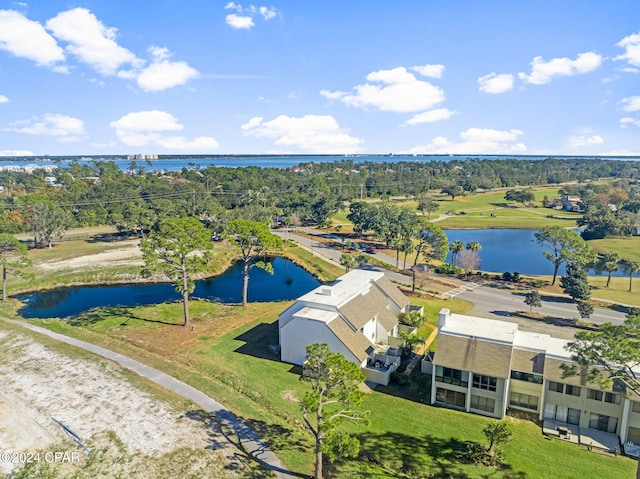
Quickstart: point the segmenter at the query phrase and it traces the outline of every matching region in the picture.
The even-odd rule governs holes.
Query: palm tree
[[[392,243],[392,247],[396,252],[396,264],[395,266],[396,270],[398,269],[399,257],[400,252],[402,249],[404,242],[405,241],[401,238],[395,238]]]
[[[464,243],[460,240],[455,240],[455,241],[451,243],[449,249],[451,252],[451,263],[453,266],[456,262],[457,255],[464,249]]]
[[[368,256],[364,254],[360,254],[354,258],[358,268],[363,268],[369,261],[369,256]]]
[[[478,241],[471,241],[466,244],[466,249],[476,252],[482,250],[482,247]]]
[[[340,264],[345,267],[346,272],[348,273],[350,269],[356,267],[356,261],[352,255],[348,254],[342,254],[340,260]]]
[[[622,268],[625,273],[629,274],[629,287],[628,291],[631,292],[632,290],[632,279],[634,274],[640,271],[640,261],[626,260],[622,260],[621,263]]]
[[[409,238],[408,238],[403,241],[402,249],[403,255],[404,253],[403,264],[403,270],[406,270],[406,263],[407,255],[413,253],[415,250],[415,246],[411,239]]]
[[[596,273],[599,274],[606,271],[608,275],[606,287],[609,287],[610,282],[612,273],[618,270],[620,263],[620,258],[618,254],[614,252],[609,252],[601,255],[596,263],[594,268]]]

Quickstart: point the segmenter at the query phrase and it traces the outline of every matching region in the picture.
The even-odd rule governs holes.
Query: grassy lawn
[[[113,308],[87,313],[67,322],[56,320],[35,321],[52,329],[116,350],[176,376],[230,407],[269,441],[277,453],[292,470],[304,474],[312,473],[312,439],[302,424],[298,401],[304,395],[305,385],[299,381],[299,368],[278,361],[276,349],[278,342],[277,317],[290,303],[253,303],[245,309],[195,300],[191,305],[195,332],[173,325],[180,323],[180,303],[136,308]],[[367,428],[359,427],[352,430],[364,441],[359,458],[334,465],[331,477],[416,477],[417,467],[423,474],[428,470],[432,477],[520,477],[535,478],[558,477],[633,477],[636,463],[625,458],[612,458],[589,453],[584,448],[542,438],[540,428],[531,423],[509,419],[515,438],[506,449],[506,468],[496,469],[466,463],[457,456],[469,440],[483,442],[482,429],[488,420],[482,417],[428,406],[426,399],[428,392],[427,378],[415,370],[405,391],[411,391],[410,399],[404,398],[403,385],[383,388],[366,396],[365,406],[371,413],[371,425]],[[464,312],[471,305],[459,300],[452,301],[423,299],[414,301],[424,304],[431,322],[436,312],[445,305],[457,312]]]
[[[439,209],[430,216],[434,219],[448,211],[457,212],[438,223],[443,229],[465,229],[508,228],[537,229],[547,226],[556,225],[566,227],[576,227],[575,221],[582,214],[563,211],[556,211],[542,207],[542,199],[546,194],[550,199],[557,195],[558,187],[542,187],[533,189],[536,198],[535,207],[526,207],[512,202],[508,208],[504,199],[505,191],[501,190],[474,194],[466,196],[456,197],[453,201],[448,197],[437,198]],[[349,210],[337,212],[332,218],[333,225],[342,225],[342,232],[352,232],[352,226],[347,217]],[[400,206],[417,207],[417,200],[393,202]],[[460,211],[465,211],[466,215],[460,215]],[[555,218],[547,217],[549,214]]]
[[[621,258],[636,261],[640,261],[640,237],[624,237],[620,238],[609,238],[598,240],[592,240],[588,242],[596,252],[603,253],[618,253]]]

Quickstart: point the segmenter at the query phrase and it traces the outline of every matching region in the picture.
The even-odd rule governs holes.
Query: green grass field
[[[542,200],[545,195],[551,198],[558,195],[558,187],[541,187],[533,189],[536,199],[535,204],[531,207],[513,203],[507,204],[504,198],[505,190],[492,191],[457,197],[453,200],[448,197],[436,197],[439,204],[439,210],[431,214],[432,219],[448,212],[454,213],[438,223],[443,229],[509,228],[538,229],[546,226],[557,225],[567,227],[576,227],[575,220],[581,216],[579,213],[552,210],[542,207]],[[346,210],[336,213],[332,218],[332,224],[337,225],[343,225],[344,231],[351,231],[351,224],[346,217],[350,213]],[[399,206],[406,206],[416,209],[418,203],[414,199],[393,202]],[[467,214],[460,214],[463,210]]]
[[[612,252],[618,253],[621,258],[636,261],[640,261],[640,237],[623,237],[619,238],[610,238],[598,240],[594,240],[588,241],[594,250],[601,253]]]

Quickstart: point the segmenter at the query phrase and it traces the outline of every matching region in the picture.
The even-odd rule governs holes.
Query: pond
[[[75,315],[96,307],[118,306],[127,307],[161,303],[166,301],[182,299],[171,284],[163,283],[141,283],[137,284],[90,286],[82,286],[30,293],[16,297],[26,304],[18,313],[25,318],[67,317]],[[252,302],[262,302],[294,299],[320,285],[319,281],[300,267],[285,259],[276,257],[265,259],[273,265],[274,274],[271,275],[258,268],[251,268],[250,273],[248,299]],[[227,303],[240,303],[242,299],[242,264],[237,262],[221,275],[198,281],[192,297]]]
[[[466,244],[471,241],[478,241],[483,248],[479,253],[481,260],[479,270],[499,273],[508,272],[517,272],[530,275],[553,275],[553,264],[542,255],[544,248],[537,243],[534,234],[539,230],[519,229],[484,229],[482,230],[445,230],[449,243],[459,240]],[[612,276],[626,276],[623,272],[617,271]],[[564,264],[560,270],[560,274],[565,274]],[[447,257],[447,263],[451,258],[451,252]],[[594,271],[590,271],[589,275],[595,275]]]

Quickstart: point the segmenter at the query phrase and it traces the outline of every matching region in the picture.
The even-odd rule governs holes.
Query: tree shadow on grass
[[[261,323],[234,338],[236,340],[244,342],[244,344],[234,350],[236,352],[258,358],[276,361],[280,361],[280,354],[278,328],[278,321],[269,324],[265,323]]]
[[[67,323],[72,326],[79,327],[85,327],[93,325],[112,318],[116,316],[123,319],[119,326],[127,326],[130,320],[139,320],[145,322],[176,326],[182,326],[182,323],[174,323],[160,320],[148,319],[135,315],[130,308],[122,307],[103,307],[88,311],[72,317],[67,320]]]
[[[466,453],[471,441],[463,441],[456,438],[443,438],[425,434],[422,438],[393,432],[380,434],[365,432],[356,435],[361,444],[359,455],[355,462],[344,461],[338,462],[331,466],[331,477],[342,477],[347,469],[351,472],[350,477],[358,478],[381,477],[393,477],[410,479],[427,478],[453,478],[464,479],[472,477],[490,478],[495,477],[514,479],[523,479],[527,477],[525,473],[513,471],[510,465],[502,464],[494,468],[486,468],[486,473],[469,475],[463,466],[472,464]]]
[[[208,435],[207,449],[218,450],[231,444],[234,448],[234,452],[226,469],[242,473],[242,477],[247,477],[257,479],[265,479],[273,477],[271,471],[283,472],[292,477],[310,478],[310,476],[267,465],[260,456],[266,450],[259,448],[248,452],[245,444],[248,437],[257,437],[271,449],[279,450],[294,449],[301,451],[308,450],[308,445],[292,439],[292,431],[285,427],[253,419],[245,420],[226,410],[218,411],[215,415],[203,410],[193,410],[184,414],[185,418],[202,423]],[[247,469],[250,462],[254,466]],[[257,463],[259,468],[254,467]]]

